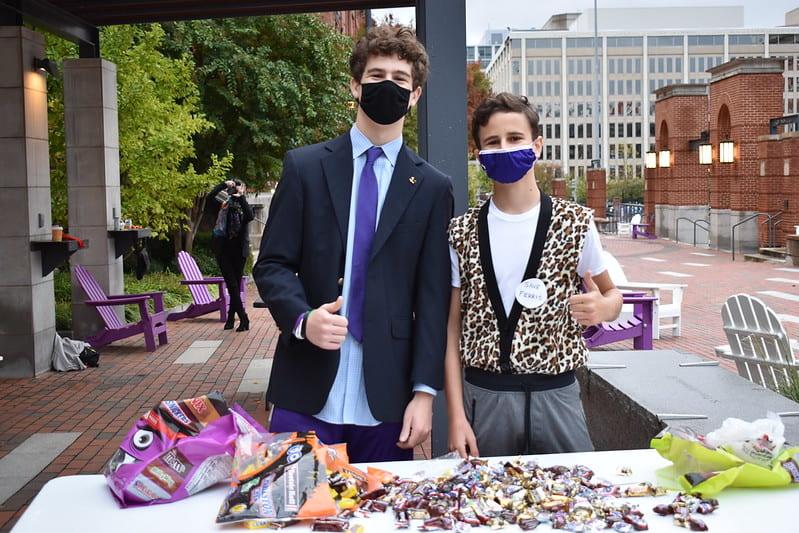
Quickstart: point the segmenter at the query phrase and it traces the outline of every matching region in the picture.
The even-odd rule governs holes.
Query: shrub
[[[791,374],[789,381],[778,388],[778,392],[784,396],[794,401],[799,403],[799,371],[794,370]]]

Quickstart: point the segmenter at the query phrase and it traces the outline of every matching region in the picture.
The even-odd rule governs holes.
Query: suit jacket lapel
[[[325,147],[331,153],[326,157],[322,159],[322,166],[338,223],[342,244],[342,248],[346,248],[353,175],[353,167],[352,146],[349,131],[343,135],[329,142]]]
[[[382,209],[375,236],[372,245],[371,258],[375,257],[387,240],[404,212],[411,199],[421,185],[423,178],[416,168],[423,163],[407,147],[403,146],[398,155],[396,164]]]

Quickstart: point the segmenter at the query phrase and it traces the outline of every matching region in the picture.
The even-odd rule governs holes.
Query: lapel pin
[[[417,182],[416,178],[413,176],[412,176],[409,178],[409,182],[413,185],[415,185]]]

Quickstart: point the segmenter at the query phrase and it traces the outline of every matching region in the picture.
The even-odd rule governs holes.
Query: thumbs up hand
[[[571,314],[580,324],[587,327],[602,322],[600,310],[603,298],[601,291],[593,279],[589,270],[582,279],[586,293],[578,294],[570,297],[569,301]]]
[[[306,318],[306,338],[312,343],[320,348],[327,350],[334,350],[339,349],[345,338],[347,333],[348,322],[346,318],[337,314],[343,306],[343,299],[340,295],[335,301],[320,306],[319,308],[312,310]]]

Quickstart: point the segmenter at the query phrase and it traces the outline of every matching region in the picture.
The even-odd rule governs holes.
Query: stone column
[[[587,205],[594,210],[594,216],[598,218],[605,218],[605,208],[607,197],[607,187],[605,170],[601,168],[597,169],[587,169]]]
[[[0,225],[0,352],[4,359],[0,364],[0,378],[32,377],[49,369],[55,330],[55,310],[52,273],[42,277],[40,252],[31,250],[31,241],[51,239],[51,202],[49,172],[46,75],[34,69],[34,58],[45,58],[45,42],[42,35],[20,26],[1,26],[0,31],[0,149],[0,210],[3,221]]]
[[[113,215],[121,216],[116,68],[114,64],[102,59],[83,58],[64,61],[64,97],[68,186],[69,230],[71,234],[90,241],[89,249],[73,256],[73,262],[82,265],[93,275],[108,295],[124,293],[122,259],[115,257],[114,241],[109,237],[108,230],[113,228]],[[96,311],[84,305],[85,297],[73,273],[72,285],[73,307],[73,333],[79,339],[101,330],[102,324]]]

